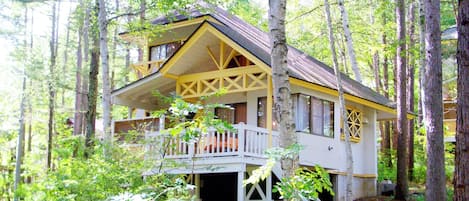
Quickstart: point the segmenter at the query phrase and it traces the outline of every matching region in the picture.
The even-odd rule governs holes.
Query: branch
[[[287,20],[286,24],[288,24],[290,22],[297,20],[297,19],[310,14],[316,10],[321,8],[325,5],[322,4],[318,6],[313,8],[310,10],[300,14],[296,16],[289,20]],[[333,5],[338,3],[332,3],[329,5]]]
[[[106,24],[110,23],[113,20],[115,20],[121,17],[130,16],[135,16],[140,14],[144,11],[146,10],[139,10],[139,11],[127,13],[123,13],[112,17],[108,19],[107,18]]]

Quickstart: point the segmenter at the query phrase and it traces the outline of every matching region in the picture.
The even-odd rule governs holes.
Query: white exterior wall
[[[305,146],[300,155],[300,163],[303,165],[319,165],[327,169],[334,170],[342,173],[346,173],[346,165],[345,142],[340,139],[340,116],[338,98],[330,95],[321,93],[300,87],[296,86],[292,86],[292,93],[302,93],[314,96],[318,98],[334,102],[334,138],[304,133],[298,133],[298,140]],[[358,143],[352,143],[353,165],[354,173],[360,176],[371,175],[377,175],[377,153],[376,110],[357,104],[348,102],[347,105],[355,107],[363,112],[363,121],[369,123],[364,123],[361,139]],[[353,192],[355,198],[376,195],[376,178],[372,178],[354,177],[353,184]],[[345,195],[345,181],[346,177],[342,175],[337,175],[337,183],[335,200],[343,200]]]
[[[345,181],[346,177],[342,174],[346,172],[346,162],[345,145],[344,141],[340,139],[340,119],[338,98],[336,97],[296,86],[292,86],[292,93],[301,93],[317,97],[318,98],[334,102],[334,137],[328,137],[298,132],[298,140],[304,147],[300,154],[300,164],[308,166],[319,165],[329,170],[336,171],[340,173],[337,177],[336,195],[335,200],[343,200],[345,195]],[[355,107],[363,112],[363,121],[368,123],[363,124],[363,129],[360,142],[356,143],[352,143],[352,147],[354,166],[354,174],[365,175],[377,175],[377,171],[376,110],[354,103],[347,103],[347,105]],[[266,90],[256,90],[247,92],[228,94],[221,97],[212,98],[206,103],[222,103],[226,104],[235,103],[247,102],[247,124],[257,126],[257,103],[259,97],[266,97]],[[376,178],[372,178],[354,177],[353,186],[354,198],[376,195]]]

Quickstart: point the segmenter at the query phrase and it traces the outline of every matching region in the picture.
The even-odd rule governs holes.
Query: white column
[[[271,172],[271,173],[266,179],[266,197],[267,201],[272,201],[272,176],[273,172]]]
[[[243,186],[244,175],[244,171],[239,171],[238,174],[237,191],[237,201],[244,201],[245,195],[245,190]]]

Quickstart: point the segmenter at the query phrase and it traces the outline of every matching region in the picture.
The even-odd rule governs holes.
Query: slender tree
[[[78,135],[82,134],[83,128],[82,124],[83,120],[83,116],[82,112],[83,106],[82,84],[82,80],[83,54],[82,40],[83,26],[83,22],[81,19],[79,22],[77,35],[77,39],[76,62],[75,86],[75,102],[74,125],[74,135]],[[84,1],[82,0],[79,3],[79,4],[81,8],[84,8]]]
[[[458,65],[458,71],[457,88],[458,92],[457,101],[456,143],[455,166],[454,191],[454,201],[465,201],[469,200],[469,0],[459,0],[457,27],[458,33],[457,61]]]
[[[441,42],[440,19],[440,0],[425,0],[425,30],[426,28],[425,41],[426,62],[425,69],[425,80],[423,87],[425,93],[423,106],[425,114],[424,119],[427,136],[427,159],[426,188],[425,199],[429,201],[437,201],[446,200],[444,152],[443,130],[442,81]]]
[[[87,149],[85,153],[85,157],[89,157],[93,149],[93,142],[95,135],[95,130],[96,110],[98,91],[98,81],[99,63],[99,59],[100,55],[98,26],[96,20],[91,28],[92,32],[92,43],[91,56],[89,77],[88,92],[88,106],[86,116],[86,126],[85,145]],[[99,9],[98,1],[96,3],[94,11],[94,15],[98,15]]]
[[[338,2],[341,14],[342,19],[342,23],[344,31],[345,39],[347,44],[347,48],[351,65],[353,71],[355,76],[355,80],[361,83],[362,81],[360,70],[357,62],[351,33],[349,28],[349,24],[348,15],[345,9],[344,0],[338,0]]]
[[[106,5],[104,0],[98,0],[99,7],[98,18],[99,36],[100,54],[101,58],[102,80],[102,85],[103,89],[102,94],[103,119],[104,139],[108,146],[111,142],[111,127],[110,129],[111,123],[111,85],[109,75],[109,57],[107,36],[108,32],[106,13]],[[104,155],[108,155],[107,151]]]
[[[63,55],[62,76],[61,75],[62,83],[65,83],[67,80],[66,71],[67,73],[68,59],[68,55],[70,43],[70,38],[71,22],[72,18],[70,17],[73,15],[70,15],[72,7],[70,5],[69,10],[69,15],[67,20],[66,33],[64,50]],[[61,93],[61,106],[64,107],[65,107],[65,91],[67,90],[66,88],[62,88]]]
[[[385,97],[388,98],[390,97],[389,89],[389,72],[388,55],[386,54],[387,50],[387,35],[386,31],[383,31],[382,39],[383,47],[382,52],[383,50],[383,92]],[[391,122],[389,121],[385,121],[384,123],[383,144],[383,148],[385,164],[388,166],[386,167],[392,167],[391,145]],[[387,23],[387,17],[383,12],[383,27],[385,27]]]
[[[21,167],[23,162],[24,152],[25,125],[25,120],[26,100],[27,98],[26,93],[27,77],[26,75],[27,55],[24,56],[22,75],[22,86],[20,106],[19,126],[16,151],[15,177],[14,186],[14,193],[17,190],[22,180],[21,177],[22,172]],[[24,23],[24,32],[25,30],[24,37],[25,37],[24,42],[24,49],[27,49],[27,39],[26,29],[28,22],[28,8],[25,4]],[[18,195],[15,193],[14,200],[16,201],[20,199]]]
[[[408,73],[407,71],[408,78],[407,89],[408,87],[407,94],[407,107],[410,112],[414,113],[414,90],[415,86],[414,82],[415,72],[415,55],[413,50],[415,45],[415,3],[411,2],[409,6],[408,15],[409,15],[408,19],[409,25],[409,44],[407,52],[408,68],[407,67]],[[414,124],[415,120],[411,118],[408,122],[408,153],[408,176],[410,181],[414,180],[413,179],[414,159]]]
[[[90,1],[83,0],[84,4],[85,14],[84,18],[83,35],[83,55],[84,65],[82,71],[82,91],[81,89],[82,97],[82,107],[81,111],[82,117],[82,132],[85,133],[88,128],[88,123],[89,121],[86,116],[88,110],[89,100],[88,102],[89,82],[89,74],[92,70],[87,66],[91,66],[90,59],[91,52],[90,49],[90,29],[92,32],[91,21],[91,5]]]
[[[55,96],[56,92],[55,91],[55,86],[54,82],[55,74],[56,63],[57,53],[57,37],[56,39],[57,33],[56,21],[57,19],[57,2],[53,0],[52,5],[52,24],[50,44],[50,53],[49,76],[48,82],[49,88],[49,106],[48,129],[47,152],[46,164],[47,168],[52,169],[52,152],[53,140],[54,128]]]
[[[335,40],[333,35],[331,15],[330,12],[330,8],[328,0],[324,0],[324,5],[327,23],[328,31],[328,35],[331,53],[332,55],[334,71],[336,76],[337,83],[336,87],[337,87],[339,98],[339,105],[342,122],[343,125],[347,125],[347,114],[345,108],[345,102],[343,90],[341,82],[341,74],[339,68],[334,42]],[[345,138],[346,147],[346,161],[347,173],[346,178],[347,176],[346,183],[346,195],[345,200],[348,201],[353,199],[352,187],[353,165],[353,158],[350,139],[349,130],[347,129],[343,129]]]
[[[397,0],[396,10],[397,32],[397,39],[398,43],[396,61],[396,72],[397,88],[396,86],[397,94],[397,130],[398,134],[397,155],[397,173],[396,194],[395,198],[399,200],[406,200],[408,192],[407,171],[407,123],[406,90],[406,55],[406,51],[405,18],[405,0]]]
[[[279,122],[280,147],[285,148],[297,143],[296,135],[294,131],[295,127],[293,119],[291,93],[288,73],[287,72],[287,56],[288,50],[286,42],[285,25],[286,0],[269,0],[269,27],[271,51],[272,78],[274,90],[274,94],[275,114],[276,118]],[[286,178],[290,177],[294,174],[294,170],[298,167],[298,156],[294,157],[282,158],[281,165],[283,173],[283,177]]]

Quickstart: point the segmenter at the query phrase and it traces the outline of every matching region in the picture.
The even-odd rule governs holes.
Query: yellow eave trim
[[[178,60],[182,58],[185,54],[198,40],[200,38],[207,32],[211,33],[217,37],[223,42],[229,45],[235,50],[246,57],[269,75],[271,75],[271,68],[259,59],[246,50],[240,46],[235,42],[219,31],[208,23],[204,23],[199,28],[173,56],[165,63],[160,72],[164,75],[173,67]]]
[[[397,113],[396,109],[373,102],[365,99],[348,94],[344,94],[344,98],[349,101],[356,103],[361,104],[374,109],[393,114],[397,114]],[[295,85],[303,87],[317,91],[327,94],[335,96],[338,96],[338,91],[333,89],[332,89],[316,84],[305,81],[295,78],[290,77],[290,83],[294,84]],[[411,119],[415,118],[415,116],[411,114],[407,114],[407,119]]]
[[[360,178],[377,178],[377,175],[375,174],[359,174],[355,173],[351,175],[353,175],[353,177]],[[342,176],[346,176],[347,174],[347,172],[345,172],[334,170],[328,170],[327,172],[331,174],[341,175]]]

